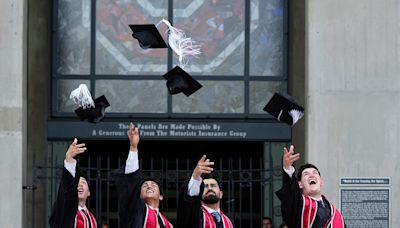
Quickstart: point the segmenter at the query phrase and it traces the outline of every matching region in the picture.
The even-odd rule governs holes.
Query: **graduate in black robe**
[[[97,227],[96,220],[92,213],[87,209],[86,204],[87,199],[90,195],[89,187],[86,179],[82,172],[76,171],[76,166],[77,162],[73,157],[86,151],[85,144],[78,144],[76,138],[75,138],[66,153],[61,181],[59,187],[56,201],[54,203],[49,221],[50,226],[53,228],[79,228],[88,227],[95,228]]]
[[[340,213],[333,204],[329,202],[321,192],[321,188],[323,185],[323,180],[317,167],[311,164],[306,164],[300,167],[297,180],[294,174],[295,170],[292,164],[300,158],[300,154],[294,152],[294,146],[292,145],[289,151],[284,147],[283,162],[283,181],[282,188],[275,193],[281,201],[281,208],[283,220],[288,227],[293,228],[311,228],[328,227],[341,228],[345,227],[344,220]]]
[[[195,228],[210,228],[214,227],[219,228],[233,228],[234,226],[233,222],[220,210],[220,204],[223,194],[220,188],[220,185],[217,179],[211,175],[201,175],[204,174],[209,174],[214,170],[211,166],[215,163],[212,162],[204,155],[199,161],[193,172],[191,179],[186,182],[181,188],[179,193],[177,217],[178,228],[188,228],[186,227]]]
[[[140,139],[139,136],[139,130],[131,122],[128,134],[130,145],[130,151],[126,163],[114,176],[118,195],[120,223],[122,228],[140,228],[144,227],[149,228],[172,228],[172,225],[159,210],[160,201],[163,201],[163,196],[157,181],[151,178],[142,179],[141,171],[139,168],[138,155],[138,151],[137,147]]]

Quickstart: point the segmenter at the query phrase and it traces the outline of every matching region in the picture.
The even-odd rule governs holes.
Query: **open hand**
[[[214,165],[214,162],[211,162],[208,158],[207,160],[206,155],[203,155],[201,159],[198,162],[196,167],[193,172],[193,178],[197,180],[201,180],[201,175],[204,173],[208,174],[212,172],[213,170],[214,169],[210,166]]]
[[[295,146],[291,145],[289,151],[288,151],[286,147],[284,147],[283,154],[283,167],[286,169],[290,169],[290,168],[293,164],[296,161],[300,158],[300,154],[298,153],[295,154],[294,147]]]
[[[87,150],[84,143],[78,144],[77,145],[78,141],[77,138],[74,138],[74,140],[69,147],[66,153],[66,154],[65,158],[67,162],[72,162],[75,156],[84,152]]]

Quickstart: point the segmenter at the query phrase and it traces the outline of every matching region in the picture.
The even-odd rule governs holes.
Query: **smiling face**
[[[310,167],[305,169],[301,172],[301,178],[299,182],[298,181],[300,189],[302,189],[304,195],[313,197],[317,198],[321,197],[321,188],[323,185],[323,181],[318,170],[314,168]]]
[[[203,203],[208,204],[212,204],[219,203],[219,202],[222,198],[223,192],[221,191],[217,181],[215,179],[209,178],[210,179],[205,179],[203,180],[204,184],[204,189],[203,193],[202,198]]]
[[[89,187],[87,182],[85,178],[81,177],[80,177],[77,189],[78,195],[78,199],[82,201],[86,201],[86,200],[90,195]]]
[[[163,198],[161,194],[160,195],[160,190],[158,184],[155,182],[150,180],[146,180],[148,181],[143,182],[141,186],[141,190],[140,197],[146,201],[151,199],[162,200]]]

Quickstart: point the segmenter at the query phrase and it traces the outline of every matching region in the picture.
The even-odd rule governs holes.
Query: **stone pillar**
[[[23,192],[22,187],[24,180],[23,171],[23,167],[26,155],[25,140],[26,142],[26,102],[25,98],[26,90],[26,70],[25,52],[26,48],[25,41],[25,1],[21,0],[5,0],[0,2],[0,13],[1,17],[0,24],[0,89],[1,93],[0,100],[0,151],[1,155],[0,162],[0,213],[1,217],[0,222],[0,227],[22,227],[23,215]]]
[[[333,203],[338,204],[339,200],[339,177],[391,177],[392,181],[391,190],[391,226],[397,226],[400,222],[400,196],[394,193],[400,192],[400,183],[396,181],[400,168],[398,164],[400,159],[400,43],[400,2],[385,0],[381,1],[371,0],[307,0],[306,5],[306,101],[308,110],[306,114],[307,125],[306,130],[306,161],[314,163],[318,166],[325,181],[323,190]]]
[[[289,37],[288,48],[289,46],[288,64],[289,92],[298,104],[306,108],[305,113],[309,112],[305,106],[305,31],[305,0],[296,0],[294,1],[289,1],[289,21],[288,25]],[[305,133],[306,119],[304,118],[294,125],[292,129],[292,142],[295,147],[295,150],[301,153],[305,153]],[[296,166],[304,162],[304,157],[303,156],[300,161],[295,163]]]
[[[35,190],[25,190],[24,201],[25,216],[24,227],[45,227],[48,223],[48,215],[52,207],[46,207],[45,188],[47,179],[38,181],[35,177],[35,167],[40,166],[46,166],[47,138],[47,124],[49,105],[49,93],[51,81],[50,68],[51,54],[51,19],[52,5],[50,0],[43,0],[37,1],[33,0],[29,0],[27,8],[28,16],[27,24],[28,28],[27,41],[27,80],[28,84],[27,93],[27,131],[28,137],[26,142],[27,144],[26,175],[26,185],[35,186]],[[42,175],[47,173],[43,171],[36,171]]]

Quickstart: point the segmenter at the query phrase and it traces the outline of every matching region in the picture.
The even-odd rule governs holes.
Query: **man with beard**
[[[179,228],[225,228],[233,228],[234,226],[230,219],[220,210],[220,202],[223,195],[218,180],[209,174],[214,170],[211,166],[215,164],[212,162],[204,155],[199,161],[193,172],[191,179],[184,184],[180,191],[178,202],[177,220]]]
[[[126,228],[173,228],[172,224],[169,222],[159,210],[160,201],[163,200],[163,196],[160,190],[160,186],[157,181],[151,178],[142,179],[142,175],[139,166],[138,156],[139,130],[131,122],[128,134],[130,145],[130,149],[126,164],[115,176],[118,196],[120,221],[121,227]]]
[[[90,192],[87,180],[84,176],[82,172],[77,172],[76,167],[77,162],[73,157],[86,151],[85,144],[78,144],[76,137],[65,154],[64,167],[61,181],[59,186],[57,198],[53,206],[52,212],[49,221],[50,226],[53,228],[97,228],[96,220],[92,213],[87,209],[86,204],[87,199],[90,195]]]
[[[293,228],[313,228],[326,227],[341,228],[345,227],[344,221],[342,216],[332,203],[331,204],[321,192],[321,188],[324,183],[319,171],[317,167],[311,164],[306,164],[301,166],[298,173],[297,181],[294,175],[295,170],[292,164],[300,158],[300,154],[294,152],[294,146],[292,145],[288,151],[285,147],[283,153],[283,184],[281,189],[276,192],[276,194],[281,201],[281,207],[283,219],[288,227]]]

